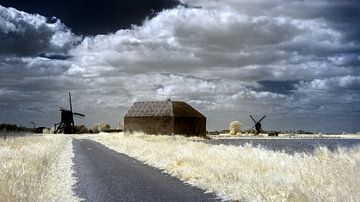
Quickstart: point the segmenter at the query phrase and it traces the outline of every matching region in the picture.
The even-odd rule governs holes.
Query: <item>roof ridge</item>
[[[141,117],[160,116],[183,117],[205,117],[204,115],[194,108],[189,104],[183,101],[172,101],[166,100],[168,101],[144,101],[134,102],[134,103],[129,109],[125,116],[130,117]]]

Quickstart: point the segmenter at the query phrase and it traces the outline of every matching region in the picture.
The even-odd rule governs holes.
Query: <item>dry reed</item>
[[[27,136],[23,137],[9,138],[6,141],[0,140],[0,201],[78,201],[79,199],[75,197],[72,188],[74,181],[71,170],[73,153],[72,150],[71,138],[59,135],[39,135],[37,136]]]
[[[103,134],[88,137],[97,141],[118,152],[123,153],[140,160],[150,165],[161,169],[165,172],[180,179],[185,182],[213,193],[224,199],[247,201],[358,201],[360,197],[360,179],[358,173],[360,166],[360,148],[348,149],[342,149],[332,152],[323,147],[318,148],[313,154],[297,153],[292,155],[281,152],[271,151],[250,145],[240,146],[211,145],[180,136],[157,136],[140,134],[128,135],[122,133],[109,135]]]

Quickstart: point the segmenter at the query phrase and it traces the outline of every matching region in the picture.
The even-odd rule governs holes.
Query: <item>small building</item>
[[[155,101],[135,102],[130,108],[124,117],[124,131],[132,133],[133,132],[143,132],[147,134],[178,134],[192,136],[204,136],[206,133],[206,117],[191,106],[185,102],[179,101],[174,101],[168,100],[166,101]]]

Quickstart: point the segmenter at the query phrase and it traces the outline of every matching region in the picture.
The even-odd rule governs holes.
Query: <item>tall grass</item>
[[[280,152],[272,151],[250,145],[240,146],[210,145],[180,136],[156,136],[139,134],[131,135],[121,134],[110,135],[100,134],[92,138],[112,149],[138,159],[152,166],[162,169],[166,172],[190,184],[215,193],[220,197],[224,199],[251,201],[360,201],[360,179],[359,175],[360,165],[360,148],[350,149],[342,149],[332,152],[322,147],[318,148],[313,154],[297,153],[293,155]]]
[[[10,138],[5,140],[0,139],[0,201],[77,201],[70,187],[74,184],[72,177],[72,172],[71,167],[73,154],[72,149],[71,138],[65,136],[45,135],[39,136],[30,136]]]

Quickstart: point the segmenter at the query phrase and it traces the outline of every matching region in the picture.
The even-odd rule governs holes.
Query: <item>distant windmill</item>
[[[266,116],[265,114],[261,119],[260,118],[257,122],[252,116],[251,114],[250,117],[254,123],[254,125],[250,130],[254,128],[254,126],[257,133],[262,133],[263,131],[263,129],[261,127],[261,122]]]
[[[74,112],[72,110],[71,94],[69,91],[69,96],[70,110],[67,110],[63,108],[60,108],[61,114],[61,122],[54,124],[55,132],[56,133],[72,134],[75,133],[74,114],[75,116],[84,117],[85,115],[80,113]]]

